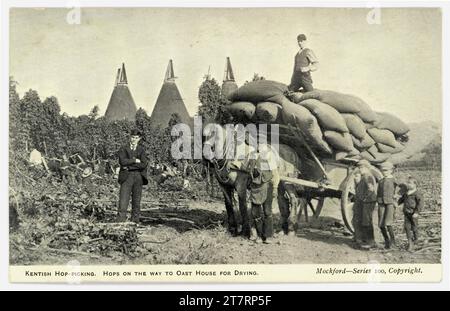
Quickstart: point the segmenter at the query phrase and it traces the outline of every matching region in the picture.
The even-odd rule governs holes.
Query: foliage
[[[152,162],[161,163],[168,163],[172,162],[170,151],[172,141],[171,130],[172,126],[180,122],[180,118],[178,114],[173,114],[167,127],[165,128],[156,127],[152,126],[150,118],[144,110],[141,107],[136,114],[136,127],[142,132],[143,136],[142,143],[146,150]]]
[[[254,75],[252,79],[252,81],[266,80],[265,77],[261,76],[257,73],[254,73]]]
[[[199,96],[200,105],[198,111],[198,115],[202,117],[203,124],[213,122],[226,123],[226,121],[230,116],[224,106],[229,102],[221,92],[221,88],[217,82],[214,78],[206,77],[199,89],[198,98]]]
[[[108,213],[111,209],[115,209],[115,202],[107,199],[111,194],[111,187],[115,184],[108,178],[95,181],[95,186],[89,183],[73,184],[63,184],[50,176],[33,181],[32,187],[10,189],[10,204],[19,216],[19,224],[11,233],[11,263],[22,263],[39,259],[33,257],[33,250],[45,249],[75,251],[100,255],[109,256],[113,253],[119,252],[132,257],[139,251],[136,225],[128,223],[123,224],[109,223],[104,223],[108,218]]]
[[[433,167],[437,169],[441,169],[442,155],[442,145],[440,140],[438,141],[434,141],[427,145],[424,150],[424,155],[423,159],[425,166],[429,167]]]
[[[123,145],[128,143],[130,129],[134,127],[140,128],[144,135],[143,143],[151,160],[159,162],[171,162],[170,151],[170,144],[171,140],[170,129],[153,128],[150,119],[144,109],[137,110],[135,122],[124,120],[110,121],[100,115],[100,110],[98,106],[94,106],[89,113],[74,117],[61,112],[57,98],[51,96],[41,102],[38,92],[34,90],[28,90],[21,99],[16,90],[16,83],[11,76],[10,81],[10,153],[17,153],[25,154],[26,150],[30,151],[34,148],[51,158],[57,158],[61,159],[64,154],[68,155],[79,154],[84,160],[89,161],[96,159],[116,159],[118,149]],[[172,119],[172,124],[179,122],[179,118],[176,114]]]
[[[421,192],[423,196],[424,200],[424,211],[440,211],[442,206],[442,199],[441,195],[442,183],[441,173],[440,170],[434,170],[427,168],[423,169],[411,168],[400,168],[395,174],[396,179],[398,183],[406,183],[408,177],[411,176],[415,178],[418,182],[418,188]]]
[[[442,145],[441,138],[439,135],[439,138],[432,141],[421,151],[421,155],[422,155],[420,160],[411,161],[407,161],[399,165],[402,167],[404,167],[419,168],[417,167],[427,168],[435,170],[441,170],[442,164]]]

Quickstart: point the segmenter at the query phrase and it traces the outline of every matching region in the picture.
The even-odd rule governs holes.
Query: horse
[[[250,238],[251,234],[251,229],[247,192],[251,179],[249,172],[245,169],[245,161],[241,159],[228,159],[224,155],[226,153],[226,149],[223,154],[204,159],[212,165],[214,175],[223,194],[224,198],[228,224],[228,231],[234,236],[241,235]],[[234,200],[235,193],[237,194],[238,200],[238,209],[236,208]],[[211,147],[216,146],[214,141]],[[225,141],[223,145],[224,146],[228,145]],[[241,229],[239,232],[239,225],[241,225]],[[207,141],[204,145],[208,145]],[[218,151],[214,148],[214,152]]]
[[[205,159],[208,162],[214,167],[213,171],[224,196],[225,206],[227,214],[228,226],[228,230],[233,236],[242,235],[246,237],[251,237],[251,223],[249,215],[248,189],[251,181],[251,177],[248,168],[248,156],[256,151],[254,147],[246,142],[241,142],[240,147],[245,150],[243,159],[241,154],[234,154],[236,157],[228,157],[229,148],[232,144],[225,138],[220,141],[216,139],[207,141],[203,144],[210,147],[212,152],[210,157]],[[296,207],[296,200],[292,200],[293,196],[289,190],[290,196],[286,195],[289,189],[284,182],[280,182],[280,176],[286,176],[295,177],[299,176],[300,158],[291,147],[281,144],[272,146],[265,143],[265,149],[270,159],[275,159],[276,167],[271,168],[273,175],[270,188],[274,191],[269,191],[267,200],[271,203],[276,196],[279,208],[283,230],[287,235],[286,225],[293,214],[289,212]],[[238,200],[238,208],[237,210],[234,201],[234,195],[237,194]],[[218,149],[211,149],[218,143]],[[240,233],[238,229],[240,223],[242,227]],[[226,131],[221,127],[222,134]],[[210,131],[206,136],[211,135]]]

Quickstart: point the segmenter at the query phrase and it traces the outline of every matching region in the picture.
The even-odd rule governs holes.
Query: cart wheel
[[[354,194],[355,190],[354,183],[354,176],[352,171],[343,183],[341,198],[341,211],[344,223],[347,229],[352,233],[354,233],[352,222],[353,214]]]

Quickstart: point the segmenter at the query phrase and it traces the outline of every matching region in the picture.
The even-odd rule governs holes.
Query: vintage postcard
[[[309,7],[257,8],[67,7],[11,7],[9,11],[9,244],[10,282],[69,283],[110,282],[211,282],[218,283],[293,282],[440,282],[442,277],[441,254],[442,17],[440,8],[367,8],[313,8]]]

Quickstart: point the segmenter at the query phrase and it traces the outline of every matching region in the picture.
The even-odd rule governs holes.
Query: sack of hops
[[[366,135],[361,139],[359,139],[351,135],[352,141],[356,149],[360,150],[358,151],[363,151],[369,148],[373,145],[375,144],[375,142],[370,135],[366,133]]]
[[[266,101],[270,98],[274,97],[278,95],[283,95],[289,90],[285,84],[279,82],[268,80],[259,80],[247,83],[240,87],[229,95],[229,99],[232,101],[247,101],[257,104],[255,103]]]
[[[376,153],[376,155],[375,156],[368,152],[368,151],[364,151],[360,153],[361,158],[365,159],[372,163],[381,163],[386,161],[390,158],[391,154],[380,153]]]
[[[307,92],[298,98],[298,101],[301,102],[308,99],[315,99],[327,104],[331,106],[341,113],[357,113],[361,111],[361,107],[366,104],[359,98],[355,96],[327,90],[312,90],[314,91]]]
[[[353,144],[352,139],[349,133],[341,133],[333,131],[325,131],[323,135],[324,135],[326,141],[331,147],[337,151],[344,151],[349,152],[353,151],[354,147]]]
[[[366,129],[367,130],[371,128],[375,128],[376,126],[375,127],[374,123],[368,123],[364,122],[364,125]]]
[[[348,158],[352,158],[356,157],[360,155],[360,152],[356,149],[354,148],[353,150],[349,152],[345,151],[339,151],[334,154],[334,157],[336,161],[343,160],[341,159]]]
[[[237,101],[230,104],[226,106],[226,109],[235,117],[241,120],[251,120],[255,114],[256,109],[254,104],[250,102],[241,101]]]
[[[330,146],[324,141],[321,129],[318,124],[317,119],[313,116],[309,110],[302,106],[289,101],[286,97],[282,104],[282,120],[284,124],[293,126],[299,129],[303,134],[307,140],[311,143],[313,148],[315,148],[319,150],[330,154],[331,150]]]
[[[301,99],[303,95],[303,93],[301,92],[289,92],[287,95],[288,99],[293,102],[296,103],[300,103]]]
[[[338,111],[331,106],[314,99],[309,99],[301,102],[300,104],[308,109],[317,119],[321,127],[324,131],[328,130],[335,131],[343,133],[348,132],[348,128],[344,119]]]
[[[238,88],[237,84],[234,82],[229,81],[225,81],[222,85],[222,94],[224,94],[226,96],[237,90]]]
[[[375,142],[390,146],[390,147],[394,148],[397,146],[397,142],[394,135],[391,131],[383,129],[373,128],[371,128],[367,130],[368,134],[372,137]]]
[[[361,109],[360,112],[355,113],[365,122],[369,123],[373,123],[377,121],[378,119],[378,115],[371,109],[369,105],[364,102],[360,105]]]
[[[396,142],[396,146],[395,148],[381,143],[376,143],[377,148],[379,152],[383,153],[387,153],[394,154],[402,152],[405,148],[405,146],[399,142]]]
[[[259,122],[270,123],[278,123],[279,119],[281,115],[281,105],[271,102],[261,102],[256,105],[256,110],[255,112],[256,118]]]
[[[376,114],[378,115],[378,119],[374,124],[377,128],[381,129],[385,129],[390,131],[394,133],[395,136],[401,136],[405,134],[410,130],[407,124],[405,123],[397,117],[389,113],[384,112],[380,112]]]
[[[362,139],[366,136],[366,128],[364,122],[357,115],[348,113],[342,113],[341,115],[345,121],[347,127],[349,131],[355,138]]]

